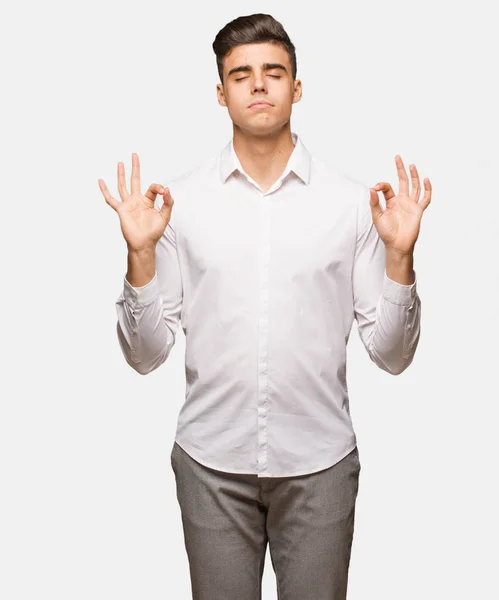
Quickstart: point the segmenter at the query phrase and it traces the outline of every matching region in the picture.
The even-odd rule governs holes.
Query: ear
[[[218,103],[222,106],[227,106],[224,91],[223,84],[219,83],[221,84],[217,84],[217,93]]]
[[[297,102],[301,99],[302,95],[302,84],[301,80],[295,80],[294,85],[293,103]]]

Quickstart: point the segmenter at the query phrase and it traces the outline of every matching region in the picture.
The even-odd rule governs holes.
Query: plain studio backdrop
[[[348,349],[348,377],[351,411],[362,463],[349,582],[349,600],[497,599],[498,518],[497,439],[499,354],[498,197],[497,37],[492,2],[454,3],[393,1],[342,3],[237,2],[193,3],[101,1],[97,3],[31,2],[8,6],[2,20],[2,175],[1,260],[2,360],[0,434],[0,597],[4,600],[150,600],[191,598],[188,564],[170,460],[177,418],[185,393],[184,359],[185,337],[180,326],[171,356],[159,369],[144,378],[127,365],[117,342],[115,305],[126,273],[126,249],[117,214],[106,204],[96,181],[101,177],[117,199],[117,161],[124,161],[129,182],[132,151],[140,157],[143,193],[152,182],[164,183],[219,152],[232,136],[232,121],[216,100],[217,69],[211,45],[217,32],[235,17],[265,11],[281,22],[295,45],[303,98],[293,106],[291,124],[312,154],[371,187],[386,179],[398,191],[395,154],[432,181],[434,199],[424,214],[414,262],[422,305],[422,334],[413,364],[398,377],[378,370],[363,348],[354,322]],[[264,600],[276,599],[275,579],[268,550],[262,591]]]

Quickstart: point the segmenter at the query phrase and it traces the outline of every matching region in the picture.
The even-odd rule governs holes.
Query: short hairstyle
[[[221,82],[223,85],[223,59],[234,47],[245,44],[252,43],[271,43],[279,45],[287,52],[291,66],[293,79],[296,79],[297,65],[295,47],[283,27],[281,23],[268,14],[257,13],[251,15],[241,16],[226,24],[217,34],[212,46],[216,56],[217,67]]]

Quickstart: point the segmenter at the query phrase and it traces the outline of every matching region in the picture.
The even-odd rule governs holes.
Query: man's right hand
[[[97,181],[107,203],[118,213],[122,232],[128,246],[129,251],[137,252],[154,248],[164,232],[170,219],[174,202],[169,190],[158,184],[151,184],[144,197],[140,192],[140,167],[138,155],[133,153],[132,158],[131,192],[129,194],[126,186],[124,164],[119,161],[118,166],[118,188],[122,203],[111,196],[107,187],[101,178]],[[163,204],[158,211],[154,206],[157,194],[163,194]]]

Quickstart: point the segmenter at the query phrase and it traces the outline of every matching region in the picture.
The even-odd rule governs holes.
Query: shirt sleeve
[[[416,272],[414,272],[415,281],[410,285],[402,285],[388,278],[386,271],[386,260],[385,247],[373,222],[369,200],[370,192],[368,187],[363,186],[362,201],[357,214],[357,235],[352,277],[354,314],[357,322],[359,335],[372,361],[380,368],[394,375],[398,375],[408,367],[413,360],[420,336],[421,302],[417,292]]]
[[[174,344],[182,309],[183,293],[181,276],[178,258],[175,227],[175,207],[169,223],[156,246],[156,271],[151,281],[140,287],[134,287],[124,278],[123,290],[116,302],[117,318],[117,333],[120,346],[124,356],[129,365],[140,374],[146,374],[158,368],[167,358]]]

